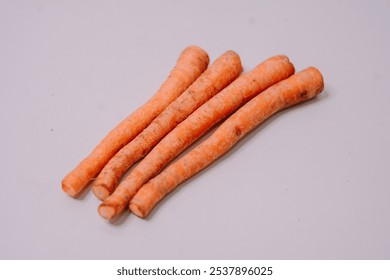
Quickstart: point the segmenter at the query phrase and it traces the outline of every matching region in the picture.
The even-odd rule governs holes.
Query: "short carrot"
[[[93,185],[93,191],[96,196],[102,200],[108,197],[115,189],[118,181],[134,163],[144,156],[167,134],[179,123],[183,121],[188,116],[200,106],[228,85],[239,76],[243,69],[238,54],[232,51],[227,51],[212,63],[206,71],[183,93],[176,99],[161,113],[136,137],[116,154],[107,164],[102,170]]]
[[[98,174],[108,161],[124,146],[141,132],[149,123],[198,78],[207,67],[209,60],[208,54],[202,49],[196,46],[189,46],[182,52],[170,74],[152,98],[134,112],[127,117],[105,136],[105,137],[85,159],[62,180],[62,189],[72,197],[76,197],[88,184],[92,178]]]
[[[294,67],[290,62],[286,56],[281,55],[269,59],[258,65],[251,71],[240,76],[227,87],[200,107],[159,142],[153,149],[130,173],[122,182],[114,192],[113,194],[103,201],[99,208],[99,214],[106,219],[113,219],[119,215],[126,207],[141,186],[154,176],[166,165],[183,150],[220,120],[230,114],[239,107],[268,87],[288,77],[294,73]]]
[[[142,218],[146,217],[158,202],[177,187],[182,182],[209,165],[216,159],[228,151],[240,139],[270,116],[283,109],[312,98],[319,94],[324,87],[322,75],[316,68],[311,67],[269,88],[246,104],[219,126],[213,134],[203,142],[194,148],[187,154],[173,163],[158,175],[145,184],[137,193],[130,202],[130,208],[133,213]]]

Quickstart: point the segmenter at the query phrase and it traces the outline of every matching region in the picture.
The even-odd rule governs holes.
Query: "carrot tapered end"
[[[147,214],[148,213],[145,213],[142,209],[142,208],[141,206],[140,208],[138,204],[130,203],[130,206],[129,207],[132,213],[134,213],[136,215],[141,218],[145,218]]]
[[[71,184],[68,184],[64,179],[62,182],[62,187],[63,191],[67,193],[70,196],[74,198],[78,195],[78,191],[77,193],[74,188],[72,188]]]
[[[107,205],[101,205],[100,207],[99,205],[98,211],[100,215],[101,216],[106,219],[109,220],[113,219],[115,215],[115,208],[111,206]]]
[[[103,201],[104,200],[111,195],[110,194],[110,193],[106,187],[98,185],[97,185],[93,187],[93,192],[97,198]]]

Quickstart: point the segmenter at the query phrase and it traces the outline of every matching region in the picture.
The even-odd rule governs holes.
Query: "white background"
[[[390,150],[388,77],[390,73],[389,1],[85,1],[0,1],[0,181],[2,198],[0,216],[0,258],[5,259],[380,259],[390,259],[390,192],[389,185]],[[240,55],[246,72],[271,55],[287,54],[298,71],[309,66],[317,66],[324,75],[326,88],[318,99],[277,114],[251,133],[230,152],[206,170],[184,184],[164,201],[145,221],[127,213],[113,224],[104,220],[96,213],[99,202],[89,190],[79,199],[72,199],[61,190],[61,180],[80,160],[88,154],[108,131],[149,98],[166,78],[181,51],[193,43],[207,50],[212,61],[226,50],[233,49]]]

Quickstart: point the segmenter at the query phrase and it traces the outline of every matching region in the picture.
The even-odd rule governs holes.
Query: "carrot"
[[[181,123],[156,145],[153,149],[132,171],[129,175],[118,187],[111,196],[104,200],[98,209],[101,216],[107,219],[112,219],[118,216],[126,207],[131,199],[136,193],[141,186],[154,176],[166,165],[184,149],[203,134],[216,123],[231,113],[257,94],[273,84],[288,77],[294,73],[294,68],[286,56],[277,56],[267,60],[256,67],[251,71],[239,77],[227,87],[200,107],[185,120]]]
[[[216,159],[228,151],[240,139],[249,132],[270,116],[283,109],[314,97],[321,92],[324,86],[321,73],[315,68],[311,67],[271,87],[242,107],[222,124],[217,129],[210,137],[193,149],[187,154],[172,164],[142,187],[130,202],[130,208],[133,213],[142,218],[146,217],[156,204],[182,182],[209,165]]]
[[[220,91],[238,77],[243,70],[239,56],[234,51],[228,51],[219,57],[190,87],[175,100],[159,115],[135,138],[115,155],[107,164],[94,182],[93,191],[96,196],[102,200],[108,197],[115,189],[118,181],[131,166],[138,160],[144,156],[167,134],[179,123],[205,102]]]
[[[207,67],[209,60],[208,54],[201,48],[194,46],[189,46],[182,52],[170,74],[152,98],[134,112],[127,117],[105,136],[105,137],[85,159],[62,180],[62,189],[71,196],[75,197],[87,186],[89,182],[119,150],[136,136],[160,113],[187,88],[196,80]]]

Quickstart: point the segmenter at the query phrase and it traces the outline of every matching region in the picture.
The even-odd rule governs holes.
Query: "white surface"
[[[390,196],[389,183],[390,151],[388,78],[390,73],[389,1],[153,1],[0,1],[0,75],[1,167],[0,258],[5,259],[168,259],[231,259],[372,259],[390,258]],[[189,44],[196,44],[208,51],[212,61],[229,48],[239,53],[246,71],[270,56],[282,53],[288,55],[298,71],[312,64],[321,70],[325,79],[325,91],[316,100],[277,114],[248,136],[231,152],[169,196],[146,221],[127,214],[114,224],[105,221],[97,215],[98,200],[89,192],[79,200],[72,199],[62,192],[60,185],[62,179],[100,140],[111,128],[150,97],[166,77],[181,51]]]

